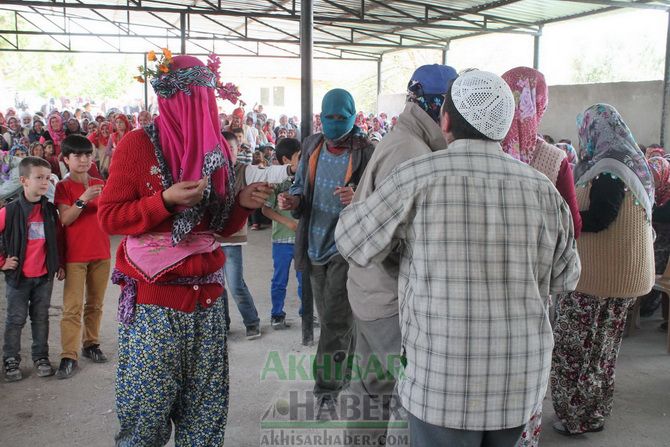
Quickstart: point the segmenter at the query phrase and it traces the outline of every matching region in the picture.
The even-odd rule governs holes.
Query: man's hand
[[[336,187],[333,195],[339,195],[341,203],[345,206],[348,206],[352,202],[354,195],[354,189],[349,186],[343,187]]]
[[[300,197],[291,195],[285,192],[278,195],[278,204],[280,209],[285,210],[294,210],[298,208],[300,201]]]
[[[85,203],[89,202],[97,197],[101,194],[103,187],[103,185],[93,185],[89,187],[88,187],[84,193],[80,196],[80,200],[84,201]]]
[[[1,268],[1,270],[5,271],[8,270],[15,270],[18,266],[18,258],[14,256],[12,257],[8,257],[5,261],[5,262]]]
[[[249,209],[257,209],[261,208],[272,193],[273,189],[268,183],[260,182],[253,183],[245,187],[239,194],[239,204],[243,207]]]
[[[163,200],[167,209],[177,206],[191,207],[202,201],[208,182],[208,178],[204,178],[198,181],[185,181],[174,184],[162,193]]]
[[[57,272],[56,278],[60,281],[62,281],[64,280],[66,275],[65,273],[65,269],[61,267],[60,267]]]

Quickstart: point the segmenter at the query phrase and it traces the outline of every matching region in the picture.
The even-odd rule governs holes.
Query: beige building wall
[[[648,82],[629,82],[556,86],[549,86],[549,105],[541,124],[541,130],[543,134],[549,134],[557,141],[562,138],[570,138],[576,146],[577,140],[576,117],[590,105],[601,102],[610,104],[617,109],[639,143],[646,145],[660,142],[662,95],[662,81],[650,81]]]
[[[549,106],[541,124],[541,133],[550,135],[557,141],[563,138],[570,138],[576,147],[577,140],[576,117],[590,105],[600,102],[611,104],[619,111],[638,142],[647,145],[660,142],[662,95],[662,81],[651,81],[647,82],[628,82],[576,85],[549,86]],[[396,115],[404,108],[405,94],[386,94],[379,97],[377,110],[387,112],[389,116]]]

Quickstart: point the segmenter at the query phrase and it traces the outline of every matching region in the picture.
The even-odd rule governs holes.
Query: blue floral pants
[[[163,446],[169,441],[174,423],[176,446],[201,446],[214,447],[223,445],[228,406],[229,385],[224,303],[219,299],[216,304],[207,309],[199,307],[192,313],[185,313],[173,309],[152,305],[137,305],[135,319],[130,325],[119,324],[119,360],[116,382],[116,407],[121,429],[116,438],[117,447],[144,447]]]

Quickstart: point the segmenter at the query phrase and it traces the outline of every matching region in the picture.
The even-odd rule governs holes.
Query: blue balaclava
[[[348,91],[339,88],[328,91],[323,99],[322,103],[321,120],[323,133],[328,140],[336,141],[347,135],[351,131],[354,126],[356,116],[354,99]],[[339,115],[344,117],[344,120],[336,120],[330,117],[333,115]]]

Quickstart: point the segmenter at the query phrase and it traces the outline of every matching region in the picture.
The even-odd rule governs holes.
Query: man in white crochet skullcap
[[[404,373],[398,383],[398,393],[403,407],[408,411],[412,446],[440,445],[514,447],[548,385],[553,341],[547,311],[548,295],[574,290],[581,272],[569,208],[548,178],[503,152],[500,143],[510,128],[516,103],[506,82],[492,73],[474,70],[457,77],[445,98],[440,125],[449,149],[416,158],[398,166],[370,197],[343,210],[336,231],[337,249],[351,263],[366,266],[396,251],[401,258],[398,291]]]

